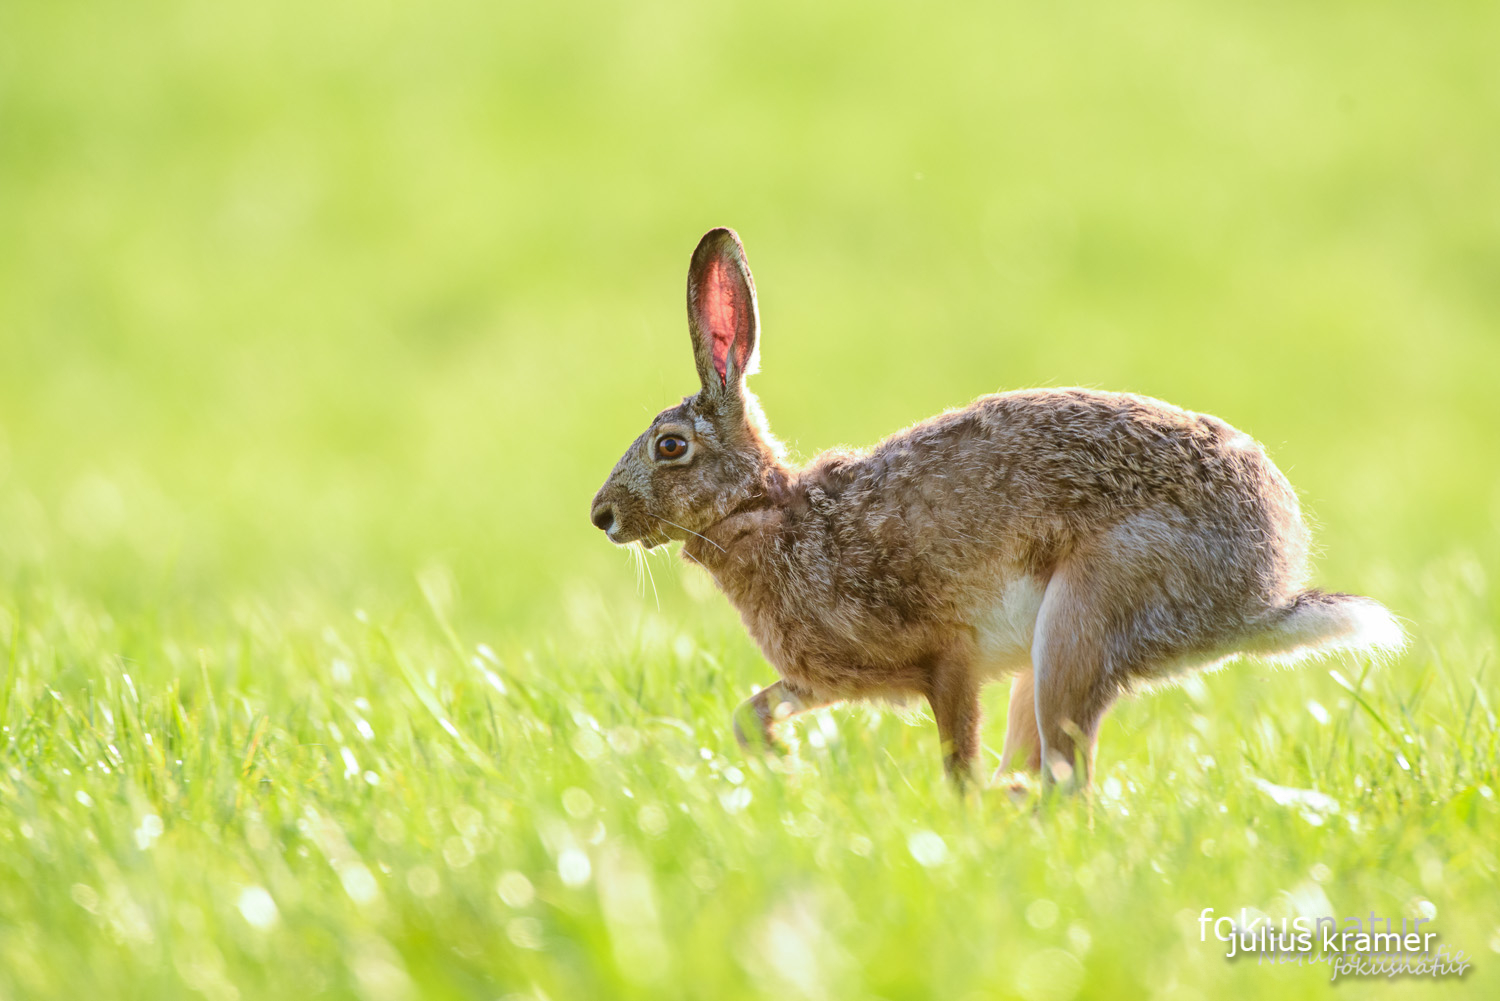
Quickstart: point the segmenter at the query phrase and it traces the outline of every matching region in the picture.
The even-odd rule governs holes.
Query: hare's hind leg
[[[1108,581],[1091,579],[1091,568],[1086,560],[1061,567],[1049,582],[1038,618],[1032,653],[1033,667],[1032,685],[1037,753],[1044,784],[1055,782],[1086,788],[1092,776],[1099,727],[1105,714],[1121,690],[1110,664],[1111,647],[1116,645],[1110,631],[1117,619],[1110,614]],[[1013,705],[1012,720],[1020,713]]]
[[[1011,688],[1005,738],[999,765],[995,774],[997,780],[1004,774],[1011,771],[1037,772],[1040,768],[1041,754],[1041,743],[1037,722],[1033,672],[1028,670],[1015,676]]]

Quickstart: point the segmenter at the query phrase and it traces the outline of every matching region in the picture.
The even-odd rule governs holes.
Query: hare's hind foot
[[[1097,743],[1097,720],[1088,732],[1074,722],[1075,715],[1087,718],[1087,713],[1077,712],[1072,699],[1060,698],[1059,685],[1045,685],[1048,724],[1045,729],[1039,721],[1041,714],[1034,670],[1017,675],[1012,685],[1006,735],[999,765],[992,779],[992,784],[1014,785],[1015,781],[1024,781],[1029,789],[1039,785],[1088,785]],[[1048,769],[1043,773],[1044,743],[1047,749]],[[1059,703],[1070,705],[1059,711]],[[1043,729],[1049,738],[1044,742]]]
[[[991,779],[987,788],[995,792],[1004,794],[1013,804],[1022,805],[1037,799],[1043,791],[1039,775],[1025,772],[997,770]]]

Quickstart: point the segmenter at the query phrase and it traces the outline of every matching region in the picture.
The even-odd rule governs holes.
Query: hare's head
[[[638,541],[649,547],[698,534],[763,494],[768,471],[779,468],[780,447],[768,433],[758,402],[745,383],[745,377],[757,370],[759,323],[754,284],[739,238],[731,229],[719,228],[704,235],[692,257],[687,284],[687,306],[693,353],[701,385],[701,391],[659,414],[626,451],[592,502],[591,521],[619,545]]]

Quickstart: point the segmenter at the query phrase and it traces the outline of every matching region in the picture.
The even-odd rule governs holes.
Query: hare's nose
[[[606,504],[595,508],[591,514],[591,522],[602,531],[608,533],[614,525],[615,519],[615,514],[612,506]]]

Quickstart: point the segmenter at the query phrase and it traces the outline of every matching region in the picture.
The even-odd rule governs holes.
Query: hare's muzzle
[[[595,505],[591,512],[591,521],[593,525],[607,534],[611,534],[617,523],[613,506],[607,503]]]

